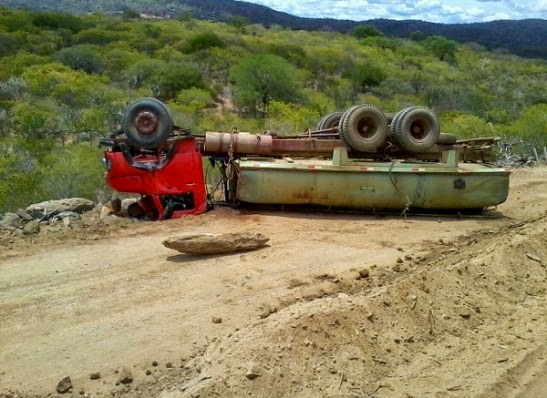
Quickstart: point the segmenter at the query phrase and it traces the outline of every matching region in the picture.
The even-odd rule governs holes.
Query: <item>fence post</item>
[[[547,147],[544,146],[543,150],[544,152],[544,160],[547,165]]]

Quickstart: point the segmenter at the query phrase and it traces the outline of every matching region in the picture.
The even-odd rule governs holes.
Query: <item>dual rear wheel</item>
[[[407,151],[418,153],[425,152],[435,144],[446,139],[452,143],[452,138],[448,139],[445,135],[441,136],[439,123],[435,114],[429,109],[425,107],[412,107],[406,108],[394,114],[385,114],[373,105],[365,104],[354,106],[344,112],[338,112],[325,116],[318,125],[318,129],[332,128],[338,125],[338,129],[341,139],[353,150],[363,152],[375,152],[386,144],[387,139]]]

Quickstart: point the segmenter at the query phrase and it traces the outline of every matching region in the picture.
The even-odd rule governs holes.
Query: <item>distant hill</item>
[[[409,37],[412,32],[421,31],[425,36],[441,35],[461,43],[475,42],[491,50],[503,50],[524,57],[547,59],[547,20],[538,19],[518,20],[504,20],[481,23],[461,24],[440,24],[414,20],[400,21],[385,19],[379,19],[356,22],[347,20],[304,18],[277,11],[264,6],[235,0],[160,0],[153,2],[145,0],[18,0],[0,0],[0,5],[8,7],[25,7],[29,9],[59,11],[74,13],[99,12],[111,13],[122,12],[128,9],[160,16],[176,18],[183,13],[189,13],[197,18],[218,21],[227,21],[234,16],[244,17],[252,23],[262,24],[266,26],[277,25],[290,29],[335,31],[345,33],[360,24],[371,24],[388,36]]]

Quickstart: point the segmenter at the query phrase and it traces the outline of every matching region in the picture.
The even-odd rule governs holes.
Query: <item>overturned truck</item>
[[[271,133],[253,134],[232,130],[228,132],[209,132],[199,135],[174,125],[167,107],[155,98],[145,98],[132,103],[126,111],[121,128],[100,142],[106,149],[103,160],[108,185],[115,191],[140,195],[140,200],[129,208],[129,216],[159,220],[203,213],[216,202],[237,205],[251,204],[266,205],[301,205],[364,211],[479,211],[503,203],[508,195],[510,170],[494,166],[494,138],[457,141],[455,136],[441,133],[438,120],[432,111],[423,107],[408,107],[393,115],[385,114],[373,106],[365,104],[325,116],[315,129],[290,137],[281,137]],[[218,184],[206,185],[204,169],[217,168]],[[221,199],[215,192],[218,186],[222,191]]]

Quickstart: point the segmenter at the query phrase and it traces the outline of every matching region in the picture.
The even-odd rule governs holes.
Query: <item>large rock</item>
[[[31,235],[36,234],[40,232],[40,224],[37,220],[32,220],[25,224],[23,228],[23,234],[26,235]]]
[[[66,199],[46,201],[30,205],[26,210],[34,219],[47,219],[53,216],[66,211],[74,212],[80,214],[93,209],[94,205],[93,201],[83,198],[68,198]]]
[[[270,239],[261,233],[238,233],[210,234],[203,233],[199,234],[188,234],[177,237],[169,238],[163,241],[165,247],[176,250],[183,253],[194,254],[220,254],[241,251],[246,251],[256,249],[265,246]]]
[[[7,229],[20,228],[22,225],[22,221],[18,214],[14,213],[6,213],[3,218],[0,222],[0,229],[6,228]]]
[[[58,393],[63,394],[70,392],[73,387],[69,376],[65,376],[67,377],[62,378],[58,383],[56,390]]]
[[[17,209],[16,214],[25,222],[27,222],[33,220],[32,216],[26,211],[21,209]]]

